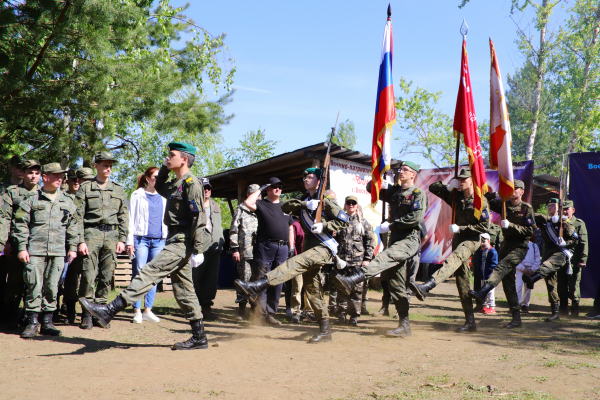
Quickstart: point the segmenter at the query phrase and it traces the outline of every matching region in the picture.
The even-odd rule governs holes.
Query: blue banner
[[[588,234],[588,257],[587,266],[582,270],[581,289],[581,297],[594,298],[600,286],[600,243],[600,221],[600,216],[596,199],[600,198],[600,152],[592,152],[588,153],[575,153],[570,155],[570,178],[569,199],[574,201],[575,216],[585,222]]]

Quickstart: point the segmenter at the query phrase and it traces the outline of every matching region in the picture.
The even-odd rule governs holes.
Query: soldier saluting
[[[173,142],[168,145],[169,153],[157,176],[155,188],[159,194],[167,199],[165,211],[164,222],[168,229],[166,245],[157,256],[144,267],[127,288],[108,305],[97,305],[84,298],[79,298],[83,308],[97,318],[100,325],[106,327],[116,314],[142,298],[155,284],[170,274],[173,286],[174,295],[185,316],[189,320],[193,336],[185,342],[177,343],[173,346],[173,350],[206,349],[208,345],[202,321],[203,317],[198,299],[195,293],[191,269],[201,265],[204,259],[202,238],[206,222],[206,218],[203,207],[204,201],[204,193],[202,185],[190,170],[195,160],[196,148],[186,143]],[[174,171],[175,179],[167,183],[170,171]]]

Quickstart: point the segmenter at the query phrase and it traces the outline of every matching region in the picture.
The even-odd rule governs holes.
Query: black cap
[[[210,188],[212,187],[208,178],[203,178],[205,177],[201,178],[201,182],[203,187],[208,186]]]
[[[269,180],[270,185],[272,186],[276,184],[280,184],[278,183],[284,184],[276,177],[271,177]]]

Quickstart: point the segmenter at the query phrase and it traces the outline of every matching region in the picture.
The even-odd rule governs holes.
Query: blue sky
[[[319,1],[287,2],[263,1],[257,2],[223,0],[219,1],[193,1],[186,14],[213,34],[227,33],[226,43],[237,69],[233,84],[237,91],[226,112],[236,114],[231,123],[222,129],[228,144],[233,144],[249,130],[265,129],[267,138],[280,141],[275,151],[279,154],[324,141],[340,108],[340,122],[350,118],[355,124],[357,136],[357,150],[370,153],[380,53],[388,1]],[[493,39],[497,51],[503,78],[524,63],[515,43],[516,26],[509,16],[511,0],[473,0],[463,9],[458,8],[459,0],[392,1],[394,44],[393,78],[396,86],[402,76],[431,91],[444,91],[439,107],[445,112],[453,116],[458,87],[461,49],[460,25],[464,16],[470,28],[467,43],[475,104],[478,120],[489,119],[489,36]],[[392,155],[398,159],[400,144],[392,141]],[[412,160],[428,166],[419,156],[410,156]],[[393,137],[406,134],[394,128]],[[556,19],[565,13],[557,9]],[[174,6],[185,2],[173,1]]]

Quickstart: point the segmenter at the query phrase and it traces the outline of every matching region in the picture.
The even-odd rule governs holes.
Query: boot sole
[[[254,295],[248,292],[245,287],[241,286],[241,284],[239,284],[237,280],[235,281],[234,282],[234,286],[239,290],[245,294],[249,301],[254,303],[258,297],[257,295]]]
[[[45,332],[47,331],[40,330],[40,335],[51,336],[62,336],[62,332],[58,330],[56,332],[50,331]]]
[[[417,286],[411,281],[408,284],[409,288],[413,291],[418,300],[423,301],[424,301],[426,296],[418,290]]]
[[[110,327],[109,322],[107,322],[100,317],[93,309],[87,307],[87,304],[85,304],[80,298],[79,302],[83,309],[93,316],[96,320],[97,324],[101,327],[105,329],[107,329]],[[87,301],[87,299],[83,298],[84,299]],[[84,328],[82,329],[86,329],[88,328]]]
[[[346,288],[346,286],[339,280],[338,275],[331,275],[331,280],[338,289],[339,290],[347,296],[350,296],[352,292],[352,288]]]
[[[407,337],[412,336],[412,333],[404,334],[395,334],[390,332],[386,332],[384,335],[385,337],[390,338],[403,338]]]
[[[310,340],[306,343],[309,344],[316,344],[326,342],[331,342],[332,340],[332,338],[327,338],[329,339],[321,339],[317,341],[312,341]]]
[[[483,298],[479,296],[473,291],[469,291],[468,294],[471,298],[475,299],[483,303],[484,301],[485,303],[485,298]]]
[[[204,344],[202,345],[191,347],[178,347],[175,345],[171,346],[173,351],[178,350],[191,350],[202,349],[206,349],[208,348],[208,344]]]

